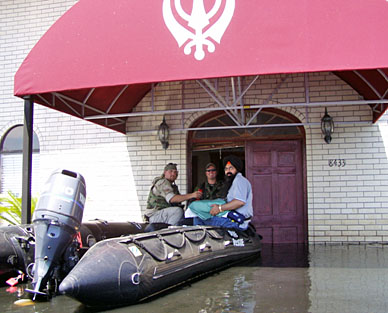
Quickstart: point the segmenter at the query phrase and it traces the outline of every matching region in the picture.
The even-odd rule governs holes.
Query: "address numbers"
[[[329,159],[328,161],[328,165],[331,167],[345,167],[346,165],[346,160],[344,159]]]

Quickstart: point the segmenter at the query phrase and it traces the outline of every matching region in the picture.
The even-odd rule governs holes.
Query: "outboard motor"
[[[82,220],[86,194],[85,180],[80,174],[66,170],[59,169],[52,173],[44,187],[33,216],[33,224],[35,235],[35,263],[33,269],[33,280],[32,282],[33,290],[26,290],[34,294],[33,301],[39,295],[49,296],[49,288],[47,287],[51,279],[57,275],[53,271],[58,271],[64,259],[64,254],[69,254],[68,250],[76,240]]]

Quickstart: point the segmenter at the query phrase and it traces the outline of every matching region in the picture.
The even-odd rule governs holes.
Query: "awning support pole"
[[[151,88],[151,102],[152,110],[150,111],[154,112],[155,110],[154,104],[155,100],[155,85],[156,84],[152,83]]]
[[[184,128],[184,122],[185,124],[184,118],[185,120],[185,115],[183,110],[185,109],[185,81],[182,81],[181,86],[181,106],[182,110],[181,115],[181,127]]]
[[[240,100],[240,111],[241,109],[240,113],[242,124],[245,124],[246,120],[245,118],[244,105],[244,99],[239,97],[239,98]],[[238,92],[239,96],[242,94],[242,85],[241,78],[240,76],[237,78],[238,82]]]
[[[34,104],[32,96],[25,96],[24,99],[24,120],[23,143],[23,161],[22,184],[22,224],[31,224],[31,184],[32,162],[33,135],[33,112]]]
[[[304,77],[305,93],[305,98],[306,106],[305,108],[306,122],[309,123],[309,111],[308,107],[310,102],[310,91],[309,86],[310,88],[309,81],[309,75],[308,73],[304,73]]]
[[[219,106],[221,107],[188,108],[188,109],[169,110],[147,111],[126,113],[112,114],[104,114],[85,117],[85,120],[92,120],[104,118],[122,118],[138,116],[147,116],[169,114],[199,112],[223,111],[227,108]],[[388,99],[383,100],[352,100],[346,101],[310,102],[308,106],[314,107],[337,106],[344,105],[342,106],[357,105],[384,104],[388,104]],[[244,104],[244,109],[270,108],[289,107],[305,107],[307,103],[303,102],[298,103],[291,103],[259,104],[256,105],[252,104]],[[218,98],[216,101],[212,96],[212,98],[219,104]],[[201,83],[197,81],[202,87]],[[204,89],[206,90],[206,86]]]

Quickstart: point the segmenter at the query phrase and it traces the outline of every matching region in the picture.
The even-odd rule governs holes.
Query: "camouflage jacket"
[[[169,193],[174,193],[175,195],[180,194],[178,187],[175,183],[172,183],[168,180],[162,176],[154,178],[149,194],[147,202],[147,206],[145,215],[148,217],[152,216],[156,211],[162,209],[173,206],[171,203],[167,202],[166,197]]]
[[[213,185],[209,184],[206,180],[201,186],[196,188],[196,190],[201,189],[202,191],[202,195],[201,200],[211,200],[221,198],[225,198],[225,195],[222,194],[223,188],[223,181],[218,181]]]

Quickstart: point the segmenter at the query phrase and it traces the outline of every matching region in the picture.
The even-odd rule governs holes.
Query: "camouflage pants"
[[[156,212],[150,217],[149,218],[149,222],[152,223],[166,223],[172,225],[177,225],[183,216],[183,209],[179,207],[166,207],[168,208],[161,209]]]

